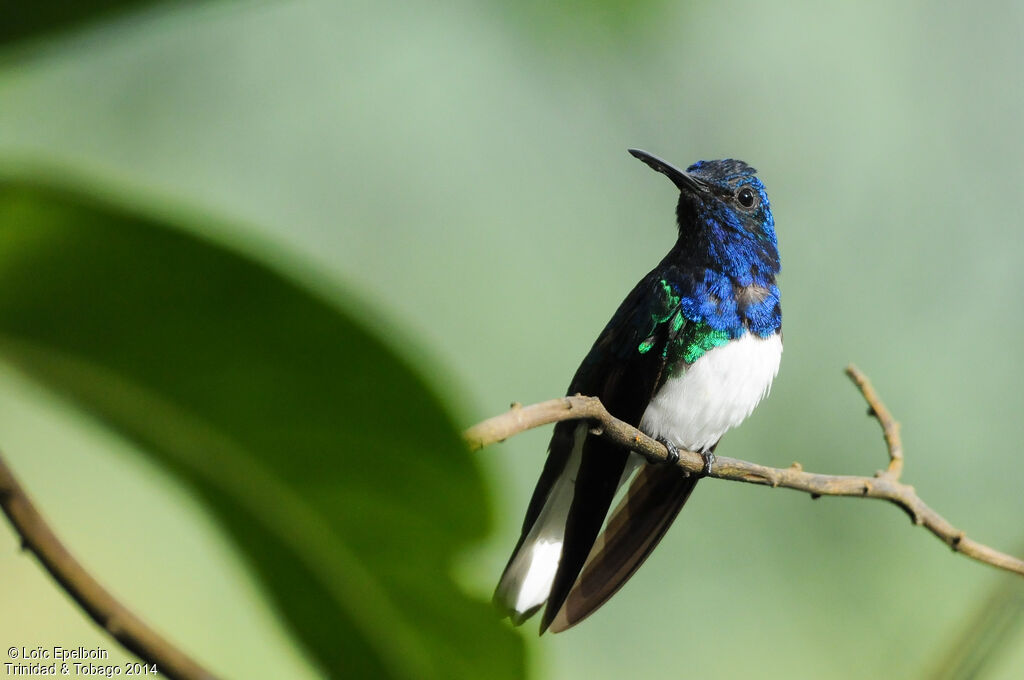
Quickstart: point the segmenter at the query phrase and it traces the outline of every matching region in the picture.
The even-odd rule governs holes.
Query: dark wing
[[[580,393],[599,397],[609,412],[626,422],[637,426],[651,398],[662,381],[666,368],[669,345],[678,337],[686,322],[679,308],[679,291],[666,284],[659,268],[643,279],[626,298],[600,336],[574,377],[568,394]],[[587,436],[583,446],[581,462],[567,519],[561,557],[541,624],[542,632],[553,622],[581,573],[603,524],[625,468],[629,453],[603,437]],[[541,488],[551,484],[565,465],[572,447],[575,422],[560,423],[552,439],[550,455],[530,508],[535,520],[548,493]],[[686,478],[676,469],[665,469],[674,482]],[[681,501],[663,528],[656,530],[659,538],[681,505]],[[620,585],[619,581],[610,586],[612,593]],[[634,566],[622,580],[632,573]]]

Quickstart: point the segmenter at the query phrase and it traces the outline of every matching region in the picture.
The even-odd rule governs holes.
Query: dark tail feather
[[[582,455],[571,504],[567,517],[561,554],[542,619],[540,629],[542,633],[547,629],[571,591],[588,558],[599,535],[615,495],[628,458],[630,454],[603,437],[587,436],[583,443]]]
[[[613,513],[602,535],[598,538],[582,572],[550,625],[551,632],[560,632],[578,623],[591,614],[615,594],[642,564],[664,535],[689,497],[698,480],[696,476],[688,476],[673,466],[645,465],[636,476],[622,501]]]

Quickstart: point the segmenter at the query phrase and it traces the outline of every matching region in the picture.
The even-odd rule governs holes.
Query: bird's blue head
[[[743,286],[774,279],[780,268],[774,221],[765,189],[755,170],[742,161],[729,159],[697,162],[684,172],[643,151],[630,150],[631,154],[670,178],[680,191],[677,213],[679,233],[676,255],[727,275],[736,283]]]

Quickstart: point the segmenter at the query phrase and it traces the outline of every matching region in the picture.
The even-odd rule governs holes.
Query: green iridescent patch
[[[727,344],[731,340],[727,331],[713,329],[705,323],[696,323],[691,326],[692,332],[683,334],[684,337],[678,338],[677,342],[682,340],[684,344],[681,354],[681,360],[690,365],[711,349]]]
[[[677,311],[675,315],[672,319],[672,323],[671,327],[673,332],[678,333],[682,327],[685,321],[681,311]]]
[[[671,327],[673,332],[678,332],[683,325],[685,321],[679,309],[680,296],[673,293],[672,287],[664,280],[660,281],[664,295],[663,306],[651,314],[651,329],[646,339],[642,341],[638,347],[639,353],[644,354],[652,349],[656,341],[655,332],[660,324],[667,322],[671,319]]]
[[[692,364],[712,349],[726,344],[731,340],[727,331],[714,329],[704,322],[693,322],[686,319],[679,306],[681,297],[675,294],[668,283],[662,279],[661,284],[664,295],[663,304],[659,309],[651,314],[651,328],[647,337],[637,347],[639,354],[647,354],[656,345],[658,328],[663,324],[668,324],[671,340],[665,344],[662,353],[671,374],[680,366]]]
[[[663,279],[660,282],[669,307],[674,307],[678,305],[680,301],[680,296],[674,294],[670,285]]]

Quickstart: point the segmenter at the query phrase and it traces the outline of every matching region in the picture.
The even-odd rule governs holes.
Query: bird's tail
[[[691,494],[697,479],[672,466],[647,465],[641,455],[630,453],[619,481],[618,488],[628,485],[620,503],[609,515],[596,541],[586,544],[587,556],[563,591],[548,606],[558,608],[546,612],[542,628],[560,632],[578,623],[602,605],[635,573],[664,535]],[[588,431],[585,424],[565,433],[565,449],[571,448],[569,455],[560,457],[564,464],[551,471],[549,484],[547,469],[538,486],[537,509],[532,507],[518,545],[511,556],[494,594],[494,601],[518,626],[549,602],[566,546],[566,525],[572,506]]]
[[[661,540],[688,499],[698,480],[673,467],[658,465],[644,465],[633,481],[616,509],[611,513],[604,529],[595,543],[584,567],[565,601],[552,621],[550,631],[557,633],[575,625],[595,611],[612,597],[639,568]]]
[[[538,516],[523,534],[505,569],[494,594],[494,601],[517,626],[534,614],[548,599],[562,553],[567,518],[573,497],[576,477],[579,469],[583,446],[587,433],[586,424],[576,426],[571,453],[549,491]]]

